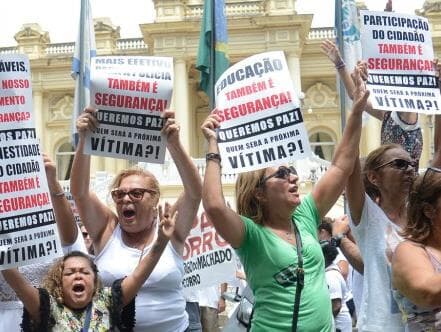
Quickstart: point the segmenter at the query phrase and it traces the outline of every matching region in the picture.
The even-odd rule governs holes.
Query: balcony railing
[[[308,38],[309,39],[311,40],[316,39],[333,39],[337,36],[335,36],[335,31],[333,27],[324,27],[320,28],[312,28],[309,33]]]

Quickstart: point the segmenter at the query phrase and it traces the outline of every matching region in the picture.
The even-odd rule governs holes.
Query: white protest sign
[[[170,107],[173,85],[173,59],[168,57],[114,56],[107,57],[95,57],[92,62],[91,73],[91,105],[98,109],[97,116],[100,126],[95,132],[88,135],[85,149],[85,153],[97,155],[155,163],[164,163],[166,144],[166,138],[161,135],[161,130],[164,122],[161,116],[164,111]]]
[[[39,142],[36,137],[35,129],[32,114],[32,96],[30,66],[28,58],[24,55],[0,55],[0,224],[0,269],[12,268],[38,262],[48,261],[63,254],[61,248],[48,188]]]
[[[234,65],[224,72],[215,85],[216,101],[216,108],[213,112],[220,117],[221,125],[218,131],[218,141],[220,153],[222,157],[222,171],[226,174],[232,174],[259,169],[281,163],[304,158],[310,155],[310,148],[308,139],[299,105],[283,52],[278,51],[259,54],[250,57]]]
[[[222,283],[232,279],[235,274],[236,268],[235,255],[232,248],[226,241],[222,239],[206,216],[205,211],[196,217],[191,231],[185,242],[185,246],[183,255],[184,259],[184,275],[182,283],[185,292],[213,286],[217,286]]]
[[[368,87],[372,94],[371,99],[374,108],[389,111],[402,111],[435,114],[440,112],[440,93],[433,63],[434,57],[431,36],[427,19],[419,16],[387,12],[381,12],[361,11],[361,36],[363,57],[367,62],[369,74]]]

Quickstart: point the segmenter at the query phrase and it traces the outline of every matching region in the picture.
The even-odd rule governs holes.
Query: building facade
[[[335,39],[333,28],[311,28],[313,14],[298,14],[295,10],[295,0],[225,0],[228,29],[228,43],[230,62],[234,63],[253,54],[276,50],[284,51],[294,85],[302,99],[302,107],[305,123],[313,150],[321,159],[313,158],[306,162],[301,179],[305,191],[312,185],[326,168],[333,155],[334,147],[341,138],[342,124],[339,107],[339,100],[335,68],[319,48],[324,39]],[[205,149],[203,136],[199,128],[208,111],[208,97],[198,89],[199,73],[195,68],[196,57],[199,39],[200,20],[203,12],[203,0],[154,0],[156,15],[153,23],[140,23],[140,38],[121,39],[118,27],[114,26],[109,18],[95,18],[95,30],[98,55],[149,55],[173,57],[175,78],[172,104],[181,125],[181,136],[183,143],[197,163],[203,175]],[[31,61],[34,111],[37,133],[41,139],[43,150],[57,161],[60,179],[69,179],[68,171],[72,153],[70,138],[70,130],[74,93],[74,81],[70,76],[74,42],[51,44],[49,32],[43,31],[38,23],[27,23],[15,35],[17,45],[0,49],[0,54],[11,53],[26,53]],[[427,0],[418,13],[428,18],[431,24],[435,54],[441,54],[441,0]],[[165,165],[148,165],[156,170],[161,184],[165,184],[165,196],[174,196],[179,188],[179,182],[176,178],[173,164],[167,160]],[[364,126],[360,151],[363,156],[379,145],[381,122],[371,118]],[[113,174],[130,165],[129,161],[98,157],[92,157],[92,174]],[[433,148],[432,116],[420,116],[425,145],[420,166],[425,167],[430,159]],[[225,176],[226,191],[232,192],[234,178]],[[365,6],[360,0],[359,7]]]

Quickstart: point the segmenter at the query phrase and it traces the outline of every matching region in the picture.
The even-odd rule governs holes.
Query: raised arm
[[[17,269],[10,269],[1,271],[4,278],[9,285],[15,292],[17,296],[22,302],[24,306],[29,313],[31,318],[34,322],[39,323],[40,319],[40,302],[38,289],[32,286]]]
[[[43,157],[48,185],[53,205],[53,209],[55,214],[55,218],[62,245],[65,246],[73,244],[77,238],[78,234],[78,230],[70,204],[65,195],[62,187],[57,179],[56,167],[54,162],[44,153]]]
[[[176,122],[174,116],[174,112],[170,111],[165,111],[164,116],[165,123],[162,130],[167,138],[167,147],[174,161],[179,173],[181,179],[183,183],[184,191],[180,196],[175,204],[174,209],[178,210],[178,215],[175,230],[171,240],[173,245],[179,252],[183,252],[185,240],[189,233],[200,204],[202,187],[200,175],[194,163],[182,145],[179,138],[179,126]]]
[[[98,198],[95,193],[91,192],[89,188],[90,182],[90,155],[83,154],[86,142],[85,137],[87,132],[95,130],[98,126],[98,121],[94,115],[96,110],[92,108],[86,108],[82,114],[78,118],[76,124],[79,135],[79,142],[76,151],[72,167],[70,183],[71,193],[75,201],[81,220],[85,225],[91,237],[98,252],[106,241],[103,239],[105,231],[111,223],[111,220],[115,218],[111,210],[103,204]]]
[[[343,59],[335,43],[329,40],[324,40],[321,45],[321,48],[328,58],[334,64],[337,71],[341,80],[350,99],[354,99],[355,84],[354,83]],[[365,111],[382,122],[384,115],[384,111],[374,109],[369,99],[366,104],[366,108]],[[362,74],[366,80],[367,78],[367,67],[364,62],[359,62],[357,66],[358,68],[362,69]],[[344,98],[344,96],[340,96],[340,98]]]
[[[329,169],[323,176],[314,188],[312,194],[320,215],[320,217],[324,217],[334,204],[342,192],[349,176],[353,170],[355,162],[358,158],[359,150],[359,143],[361,135],[362,113],[365,108],[369,93],[366,89],[360,74],[360,70],[355,71],[354,81],[356,88],[354,93],[355,101],[353,105],[351,114],[344,129],[342,138],[336,149],[332,163]]]
[[[221,163],[215,130],[220,127],[218,115],[210,114],[201,126],[202,131],[208,143],[208,151],[207,155],[211,154],[212,158],[207,158],[207,161],[202,190],[202,200],[204,209],[210,219],[214,225],[218,233],[234,248],[240,247],[244,236],[244,226],[239,215],[230,208],[226,203],[223,193],[221,179]],[[220,159],[215,159],[217,155]]]
[[[394,287],[414,304],[421,307],[430,308],[435,308],[441,306],[441,274],[436,272],[425,251],[422,247],[408,241],[404,241],[398,245],[394,253],[392,263],[392,280]]]
[[[160,205],[159,208],[159,213],[160,223],[158,229],[158,236],[149,252],[139,263],[132,273],[125,278],[121,283],[123,298],[123,306],[127,305],[135,297],[139,290],[148,278],[159,260],[168,242],[172,237],[175,230],[176,220],[178,216],[178,212],[176,211],[172,212],[171,206],[167,203],[164,204],[164,211]]]

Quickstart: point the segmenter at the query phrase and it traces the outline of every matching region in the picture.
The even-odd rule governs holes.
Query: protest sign
[[[208,287],[215,286],[232,279],[235,274],[236,269],[235,254],[230,246],[216,231],[214,227],[204,212],[202,212],[195,218],[190,235],[186,238],[183,256],[184,258],[184,276],[182,282],[185,291],[191,291]]]
[[[429,114],[436,114],[440,112],[440,93],[433,63],[434,57],[431,36],[427,19],[419,16],[387,12],[361,11],[361,35],[363,59],[367,61],[369,76],[367,84],[372,94],[371,100],[374,108],[389,111],[415,112]]]
[[[110,56],[108,57],[96,57],[92,60],[91,77],[91,105],[98,109],[97,118],[100,124],[96,131],[87,136],[85,152],[90,154],[155,163],[164,163],[166,140],[160,133],[164,123],[161,114],[170,107],[173,84],[173,63],[172,58],[160,57],[146,57]]]
[[[213,112],[220,117],[221,125],[218,131],[218,140],[219,148],[223,161],[223,173],[232,174],[259,169],[281,163],[304,158],[310,155],[310,150],[308,138],[304,125],[297,93],[295,93],[283,52],[267,52],[250,57],[238,63],[226,70],[216,83],[215,87],[216,99],[216,108]]]
[[[24,55],[0,55],[0,183],[0,269],[12,268],[33,263],[46,261],[62,255],[61,246],[59,240],[42,157],[39,142],[36,137],[32,111],[32,96],[29,59]]]

